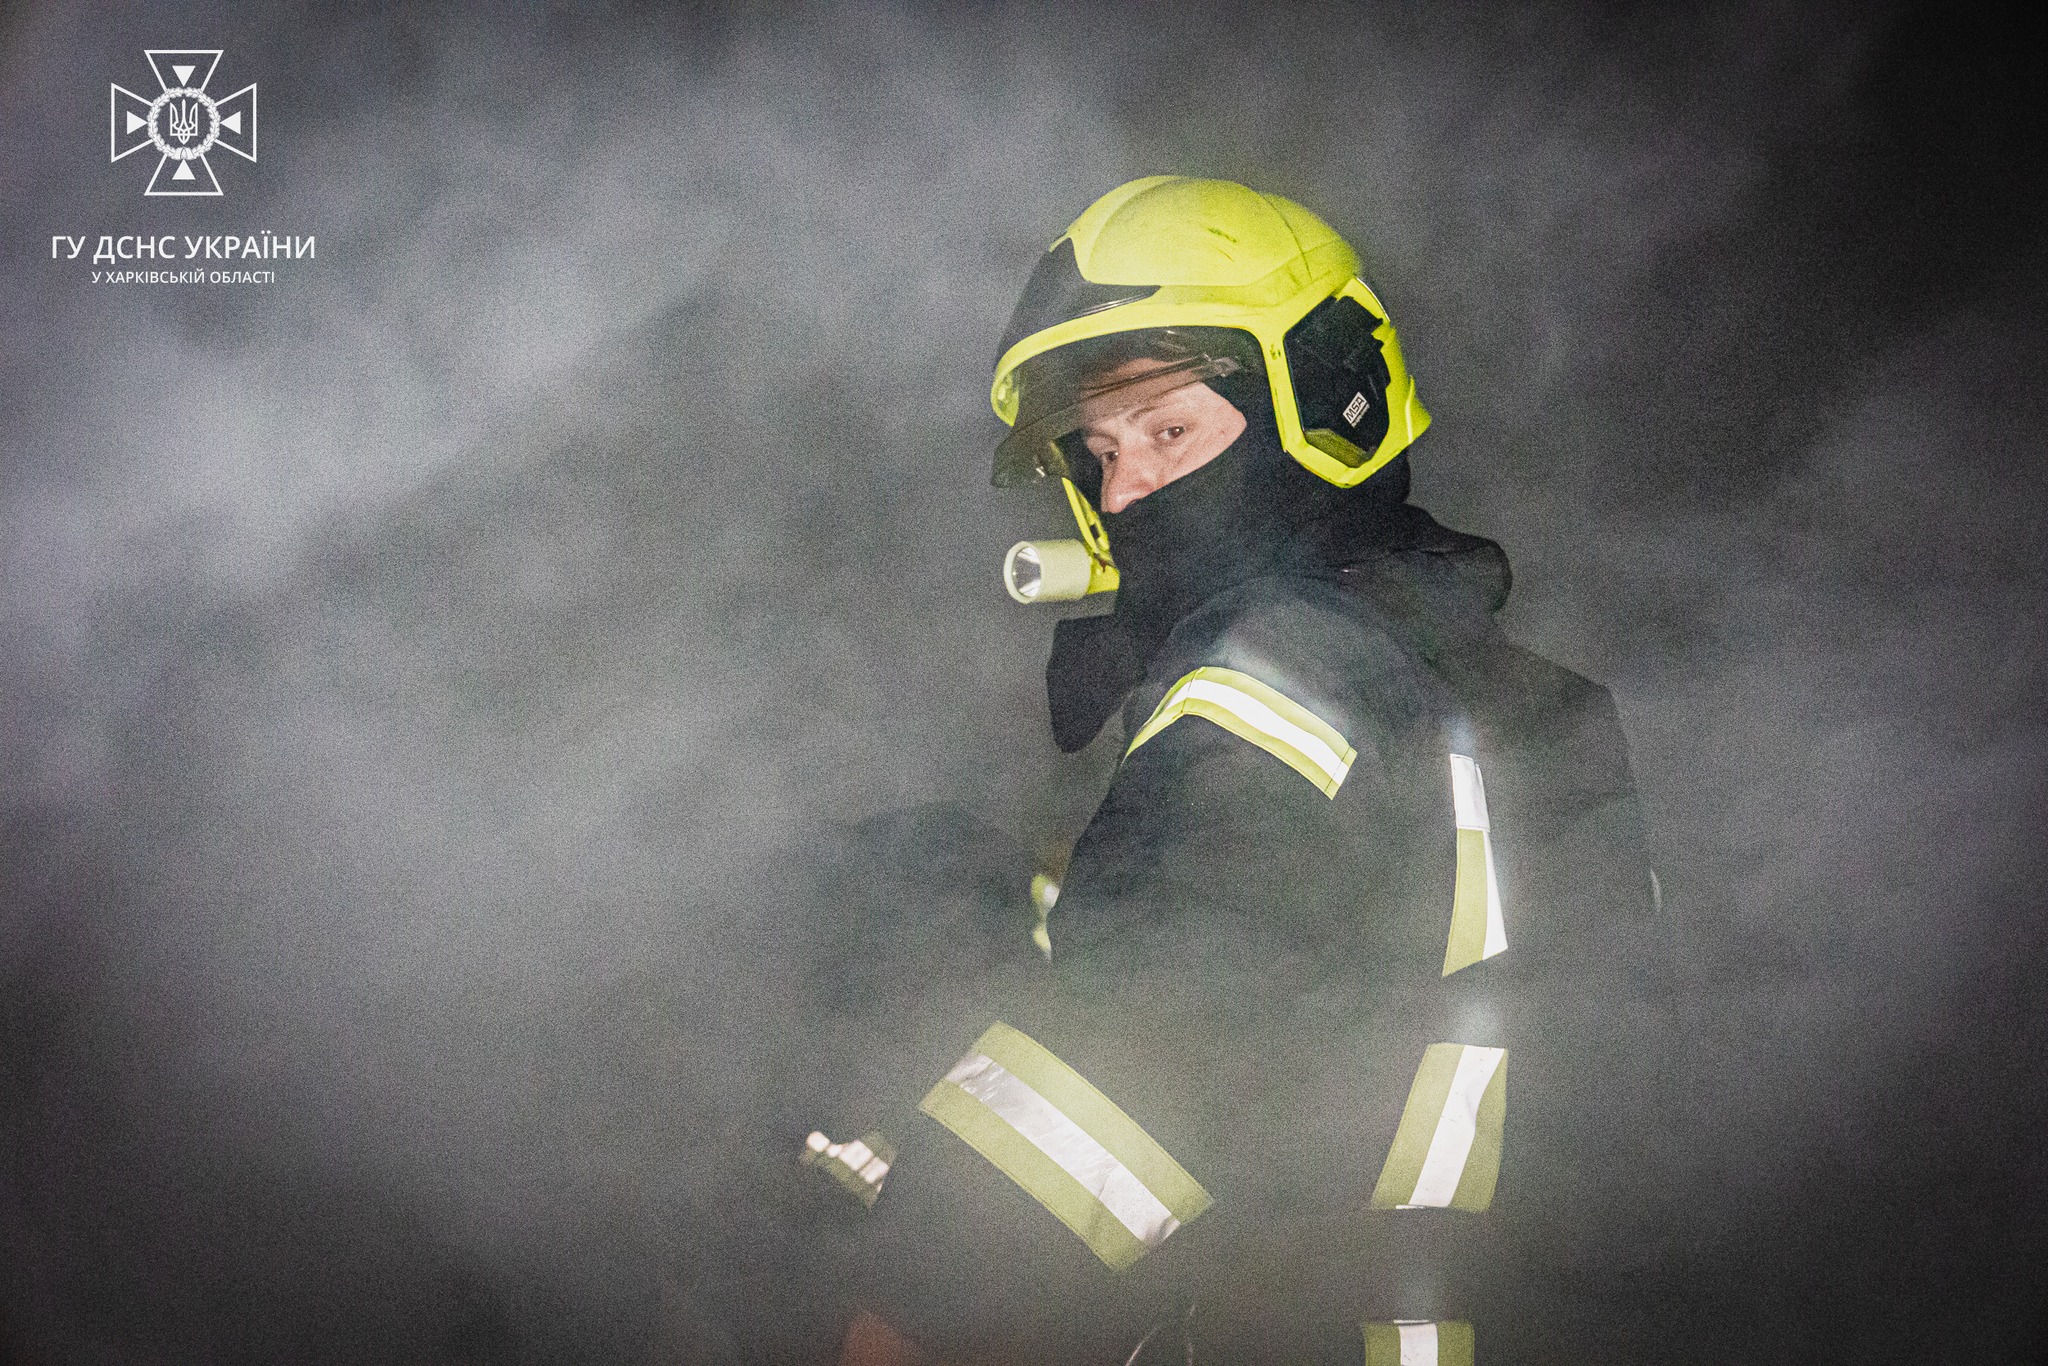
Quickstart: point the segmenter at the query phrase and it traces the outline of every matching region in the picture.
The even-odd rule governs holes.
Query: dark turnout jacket
[[[1666,981],[1649,867],[1622,734],[1606,690],[1509,642],[1492,619],[1509,586],[1505,556],[1491,543],[1439,530],[1407,548],[1234,584],[1180,619],[1123,705],[1129,750],[1073,854],[1051,922],[1051,963],[1005,976],[920,1047],[938,1098],[892,1119],[901,1150],[857,1250],[861,1300],[934,1349],[961,1357],[1120,1362],[1150,1333],[1149,1359],[1295,1362],[1363,1360],[1366,1324],[1418,1320],[1474,1324],[1481,1360],[1628,1359],[1648,1351],[1635,1326],[1656,1279],[1654,1172]],[[1122,1212],[1118,1228],[1048,1174],[1045,1154]],[[976,1039],[998,1019],[1057,1061],[1048,1065],[1020,1043]],[[1142,1134],[1138,1138],[1069,1084],[1069,1072]]]

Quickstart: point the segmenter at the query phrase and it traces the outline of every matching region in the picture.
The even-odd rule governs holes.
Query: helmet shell
[[[1289,200],[1226,181],[1155,175],[1121,185],[1091,204],[1051,246],[1033,273],[1002,341],[991,391],[992,407],[1008,425],[1019,420],[1021,369],[1032,359],[1073,344],[1117,333],[1159,328],[1224,327],[1248,333],[1255,341],[1269,381],[1281,445],[1304,467],[1337,486],[1354,486],[1399,455],[1428,425],[1387,311],[1359,275],[1359,258],[1346,241],[1315,214]]]

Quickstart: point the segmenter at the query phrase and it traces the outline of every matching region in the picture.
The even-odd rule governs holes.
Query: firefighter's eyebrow
[[[1166,395],[1161,396],[1133,409],[1118,411],[1114,416],[1130,420],[1135,420],[1153,412],[1166,404],[1168,400],[1183,392],[1177,389]],[[1080,429],[1083,435],[1101,434],[1101,429],[1096,424],[1084,424]]]

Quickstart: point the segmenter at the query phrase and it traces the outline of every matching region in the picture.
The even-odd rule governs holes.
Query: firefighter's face
[[[1245,415],[1205,383],[1193,382],[1160,395],[1133,400],[1105,394],[1099,409],[1084,405],[1081,435],[1102,468],[1100,503],[1102,512],[1114,513],[1215,459],[1241,435],[1247,425]],[[1105,382],[1126,381],[1167,366],[1165,361],[1141,357],[1127,362],[1099,377]]]

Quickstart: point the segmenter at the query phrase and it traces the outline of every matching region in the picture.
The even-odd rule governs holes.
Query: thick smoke
[[[1613,686],[1631,732],[1683,961],[1694,1082],[1675,1174],[1694,1222],[1677,1360],[2020,1354],[2043,1333],[2042,957],[2043,644],[2039,149],[2019,128],[2026,74],[2007,35],[1921,10],[1755,5],[1688,13],[1312,6],[757,9],[451,16],[412,9],[13,8],[0,17],[0,111],[12,144],[0,358],[4,860],[0,860],[0,1349],[30,1360],[716,1360],[720,1296],[782,1274],[766,1180],[810,1121],[800,1087],[852,890],[786,875],[849,822],[953,802],[1035,851],[1079,830],[1113,753],[1055,754],[1038,683],[1052,622],[1002,599],[993,567],[1012,538],[1060,532],[1056,499],[987,491],[989,350],[1032,259],[1082,204],[1131,175],[1168,171],[1238,178],[1307,202],[1360,242],[1438,420],[1416,457],[1418,502],[1510,548],[1519,638]],[[135,163],[104,164],[105,83],[144,83],[143,47],[223,46],[223,80],[262,82],[262,163],[223,166],[223,201],[144,201]],[[250,290],[109,288],[46,253],[53,232],[317,232],[319,255]],[[942,864],[945,822],[911,822],[893,851]]]

